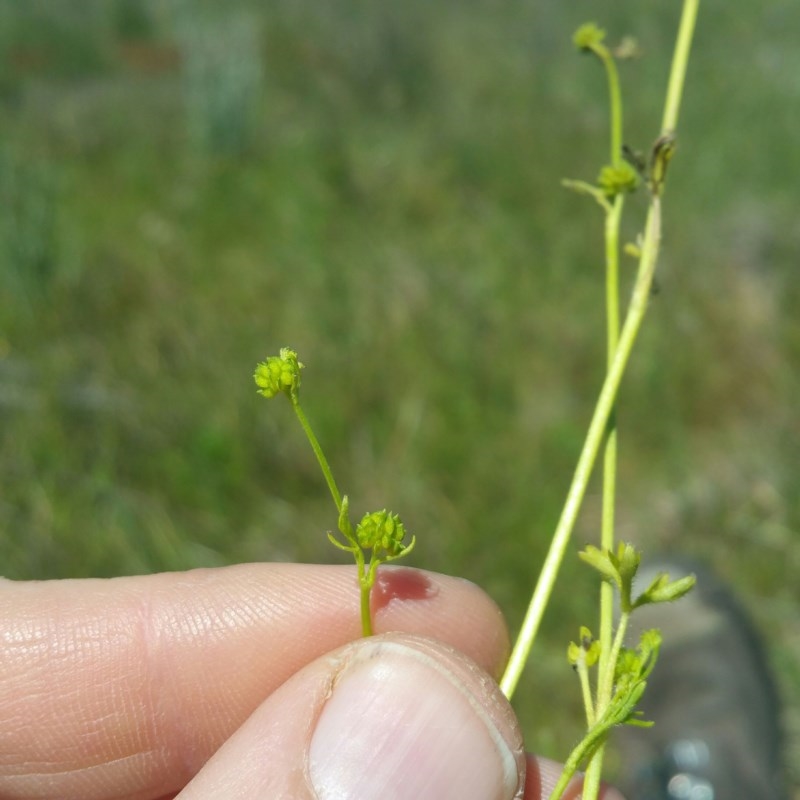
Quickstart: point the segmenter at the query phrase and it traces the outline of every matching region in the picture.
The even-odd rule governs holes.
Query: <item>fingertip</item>
[[[386,565],[379,569],[372,602],[376,632],[401,631],[429,636],[451,645],[468,656],[496,679],[500,676],[510,653],[510,638],[504,616],[494,600],[478,585],[466,579],[414,568]]]
[[[519,800],[523,795],[525,767],[522,738],[513,712],[497,686],[475,663],[441,642],[407,634],[385,634],[359,640],[312,663],[271,695],[210,761],[181,796],[189,800],[253,796],[290,797],[300,800],[358,797],[362,800],[431,800],[446,796],[480,800]]]

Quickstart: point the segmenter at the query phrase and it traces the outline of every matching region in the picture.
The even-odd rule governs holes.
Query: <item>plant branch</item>
[[[606,433],[607,427],[623,375],[628,362],[646,310],[651,289],[660,239],[661,217],[660,198],[654,195],[648,212],[637,277],[617,349],[601,390],[563,509],[507,667],[500,684],[502,691],[510,698],[515,690],[531,649],[554,585],[560,565],[563,560],[597,456]]]

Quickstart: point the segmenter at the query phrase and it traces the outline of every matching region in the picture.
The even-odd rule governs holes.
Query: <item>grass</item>
[[[602,74],[572,51],[568,37],[579,23],[594,16],[615,35],[636,33],[646,58],[623,72],[629,142],[644,150],[656,130],[677,10],[625,1],[600,9],[587,1],[544,9],[513,3],[341,3],[282,1],[236,5],[258,35],[220,67],[226,80],[203,87],[203,36],[188,36],[180,5],[90,4],[81,24],[38,3],[5,11],[0,44],[0,197],[2,201],[0,292],[0,565],[8,577],[104,576],[263,559],[336,560],[323,534],[334,525],[324,484],[288,409],[260,404],[249,377],[257,360],[289,343],[306,363],[304,404],[358,515],[388,504],[418,536],[414,564],[466,576],[486,587],[517,626],[563,500],[602,374],[604,341],[600,216],[592,204],[559,188],[561,177],[593,178],[606,152]],[[800,431],[798,408],[800,341],[793,104],[798,91],[797,16],[788,0],[764,8],[706,0],[692,58],[679,149],[666,198],[665,241],[659,284],[620,402],[619,533],[651,554],[673,550],[699,556],[742,586],[744,599],[767,635],[784,692],[793,764],[800,764],[800,629],[797,622]],[[567,565],[517,703],[531,748],[562,758],[581,732],[580,696],[563,656],[566,643],[595,603],[594,577],[575,558]],[[598,539],[597,488],[581,518],[575,546]],[[180,66],[195,64],[191,86]]]

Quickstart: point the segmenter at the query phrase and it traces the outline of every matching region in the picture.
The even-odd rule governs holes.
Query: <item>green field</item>
[[[592,203],[559,187],[563,176],[592,180],[607,156],[605,86],[599,65],[573,51],[570,35],[582,21],[596,18],[615,39],[634,33],[645,54],[622,68],[628,143],[644,151],[656,135],[679,3],[591,2],[280,0],[220,3],[86,1],[4,3],[0,18],[0,573],[13,578],[108,576],[262,560],[340,561],[323,534],[337,523],[324,483],[287,403],[258,399],[251,378],[255,362],[289,344],[305,361],[304,404],[355,512],[390,506],[418,537],[412,564],[468,577],[486,588],[517,627],[556,521],[604,372],[604,295],[600,213]],[[665,208],[664,252],[655,296],[620,399],[619,534],[652,555],[671,551],[698,556],[735,583],[768,639],[784,696],[795,784],[800,786],[800,261],[798,107],[800,100],[800,15],[794,1],[706,0],[700,19]],[[595,578],[573,557],[565,568],[517,702],[532,749],[562,759],[580,731],[580,697],[563,652],[580,624],[594,620]],[[592,485],[572,549],[599,537],[599,483]],[[627,235],[636,235],[645,203],[630,201]],[[635,265],[625,268],[625,295]]]

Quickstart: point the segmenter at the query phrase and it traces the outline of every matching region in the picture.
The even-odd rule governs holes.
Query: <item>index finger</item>
[[[353,568],[286,564],[252,564],[218,569],[114,579],[18,583],[0,580],[0,797],[150,800],[179,790],[267,696],[305,664],[360,635],[358,591]],[[495,604],[472,583],[431,573],[399,568],[385,570],[373,602],[376,631],[412,632],[438,638],[463,652],[496,676],[508,652],[507,632]]]

